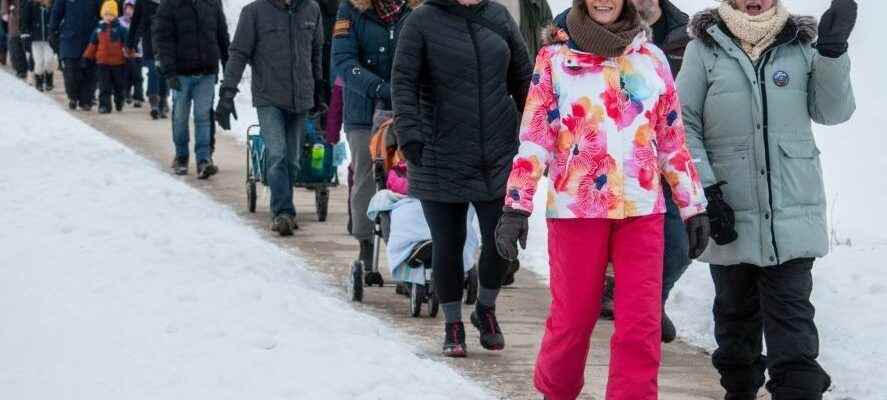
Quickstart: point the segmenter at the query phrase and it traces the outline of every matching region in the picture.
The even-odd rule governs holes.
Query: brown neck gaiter
[[[615,22],[605,26],[598,23],[592,19],[587,10],[584,0],[574,0],[573,5],[567,16],[567,27],[570,37],[580,50],[604,57],[616,57],[621,56],[634,39],[644,28],[637,10],[630,1],[626,1],[619,19]]]

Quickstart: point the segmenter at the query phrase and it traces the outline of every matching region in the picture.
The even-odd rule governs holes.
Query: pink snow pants
[[[611,339],[611,355],[606,400],[656,400],[658,395],[658,374],[661,358],[661,295],[664,241],[664,215],[652,215],[621,220],[591,219],[548,220],[549,235],[550,285],[552,301],[534,377],[534,386],[550,400],[577,399],[583,387],[586,361],[590,345],[590,338],[600,313],[604,277],[608,262],[612,262],[615,273],[615,332]]]

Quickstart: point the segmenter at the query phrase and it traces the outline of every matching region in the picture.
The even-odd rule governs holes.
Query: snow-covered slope
[[[418,350],[402,342],[395,331],[376,319],[362,314],[321,286],[319,278],[306,270],[302,259],[268,243],[225,208],[64,112],[53,102],[6,73],[0,74],[0,281],[0,399],[319,399],[449,399],[457,391],[465,399],[490,398],[481,388],[441,364],[418,356]]]

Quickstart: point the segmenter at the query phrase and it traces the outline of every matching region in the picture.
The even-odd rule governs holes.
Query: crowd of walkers
[[[406,180],[397,184],[402,194],[418,200],[430,231],[433,283],[444,314],[443,354],[452,358],[468,356],[461,302],[466,268],[463,253],[474,214],[480,229],[479,297],[469,318],[486,350],[505,350],[505,335],[497,320],[497,298],[502,285],[512,282],[520,247],[526,247],[539,181],[547,176],[545,196],[552,303],[534,373],[534,385],[546,399],[576,399],[582,390],[591,335],[599,318],[614,319],[607,400],[657,399],[662,342],[674,341],[676,329],[664,310],[671,290],[694,258],[709,264],[716,293],[713,312],[717,349],[712,357],[728,400],[753,400],[764,385],[775,400],[820,400],[832,381],[817,361],[819,340],[811,300],[813,262],[828,251],[822,169],[811,123],[834,125],[848,121],[855,109],[847,47],[858,9],[855,0],[834,0],[820,19],[792,14],[780,0],[725,0],[690,17],[669,0],[579,0],[555,17],[545,0],[257,0],[243,7],[231,41],[221,0],[3,0],[0,55],[24,79],[30,70],[37,90],[53,90],[54,71],[61,66],[70,109],[91,110],[98,85],[100,113],[143,105],[143,68],[147,70],[147,98],[152,119],[166,118],[171,109],[174,173],[188,174],[192,113],[197,177],[206,179],[218,171],[212,160],[216,122],[227,131],[236,115],[235,99],[247,65],[251,67],[251,95],[266,146],[273,231],[285,237],[298,228],[292,188],[299,171],[307,118],[318,117],[329,142],[338,142],[343,129],[351,151],[348,230],[359,244],[358,260],[372,265],[374,226],[366,216],[376,190],[369,138],[383,123],[392,124]]]

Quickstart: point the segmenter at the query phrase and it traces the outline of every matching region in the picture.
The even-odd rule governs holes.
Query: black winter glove
[[[735,230],[735,217],[734,210],[725,200],[719,187],[728,183],[720,182],[704,189],[708,201],[707,212],[710,225],[711,237],[718,245],[725,245],[731,243],[736,240],[738,236]]]
[[[219,100],[215,112],[216,119],[220,127],[225,130],[230,130],[231,128],[230,119],[233,114],[235,120],[238,118],[233,100],[238,90],[231,88],[222,88],[220,91]]]
[[[422,167],[421,160],[422,154],[423,152],[424,144],[420,142],[411,142],[401,146],[400,149],[407,161],[411,164]]]
[[[391,90],[390,83],[386,82],[381,82],[377,88],[377,94],[379,98],[386,101],[386,102],[390,102],[391,98]]]
[[[818,29],[818,38],[816,47],[820,54],[826,57],[833,58],[841,57],[847,51],[849,38],[855,26],[857,18],[857,4],[855,0],[832,0],[831,7],[822,15]]]
[[[522,248],[526,249],[529,226],[528,222],[529,214],[523,211],[516,210],[506,207],[497,225],[496,230],[495,238],[497,250],[500,256],[505,259],[511,261],[516,260],[518,256],[518,242]]]
[[[329,108],[325,100],[325,82],[322,80],[316,80],[314,87],[314,107],[310,110],[310,114],[317,116],[322,114],[326,112]]]
[[[689,257],[692,259],[696,259],[703,253],[707,246],[710,234],[710,224],[708,216],[704,213],[702,213],[688,219],[685,224],[688,236],[689,248]]]

